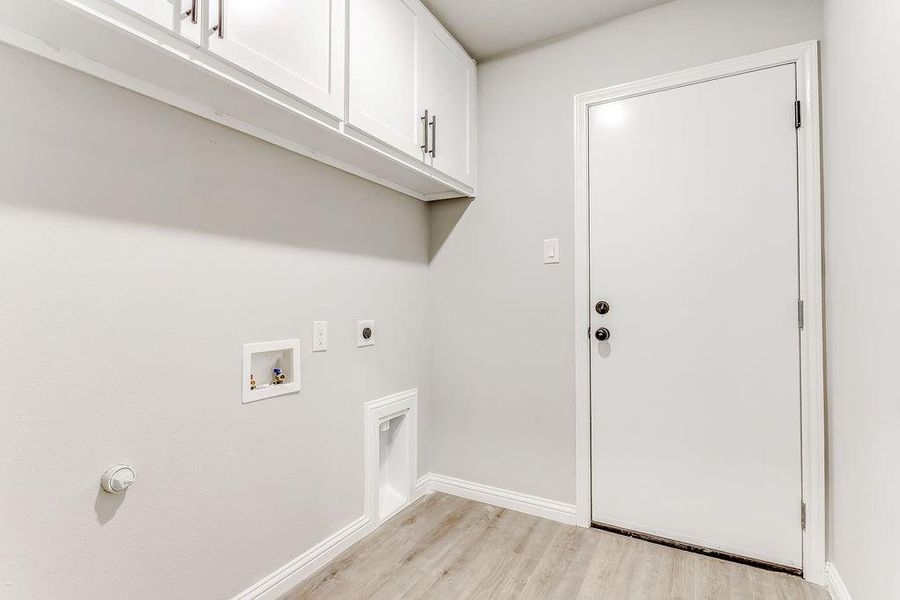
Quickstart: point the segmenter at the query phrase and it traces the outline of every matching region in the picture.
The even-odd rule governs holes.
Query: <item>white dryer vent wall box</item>
[[[365,404],[366,475],[366,514],[375,526],[384,521],[409,504],[413,494],[417,471],[417,390],[411,390],[369,402]]]
[[[386,518],[407,504],[410,498],[409,447],[409,429],[408,416],[406,412],[397,416],[380,421],[379,428],[378,505],[378,516],[380,520]]]
[[[298,338],[280,341],[243,344],[242,395],[242,403],[247,403],[300,391],[300,346]],[[275,372],[276,368],[283,376],[281,383],[275,383]],[[251,384],[251,375],[255,386]]]

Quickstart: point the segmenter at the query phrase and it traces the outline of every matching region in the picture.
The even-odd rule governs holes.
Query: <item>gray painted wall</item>
[[[394,392],[420,386],[420,420],[428,422],[428,341],[425,333],[429,217],[425,204],[186,113],[5,46],[0,46],[4,93],[0,95],[0,373],[5,385],[0,411],[0,598],[229,598],[363,515],[363,402]],[[242,406],[241,344],[294,337],[302,339],[302,391]],[[138,481],[122,498],[98,491],[103,468],[120,461],[135,465]],[[374,348],[356,349],[356,319],[376,318],[379,338]],[[312,320],[329,320],[329,351],[310,353]],[[422,472],[428,471],[427,428],[420,430]]]
[[[826,285],[828,385],[829,458],[828,519],[829,558],[835,565],[854,600],[883,600],[900,597],[900,482],[897,463],[900,456],[900,384],[896,375],[900,352],[895,333],[900,329],[900,236],[896,235],[900,217],[900,180],[896,164],[900,151],[900,119],[896,116],[900,89],[900,39],[896,30],[900,19],[900,4],[893,0],[826,0],[823,55],[826,240]]]
[[[432,262],[430,270],[430,323],[433,333],[433,372],[432,471],[567,503],[575,502],[574,367],[573,177],[573,96],[578,93],[821,37],[821,8],[818,0],[679,0],[596,27],[578,35],[479,66],[479,197],[475,202],[447,201],[432,208]],[[542,239],[560,237],[562,264],[542,265]]]

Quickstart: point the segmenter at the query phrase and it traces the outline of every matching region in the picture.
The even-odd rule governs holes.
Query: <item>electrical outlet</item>
[[[321,352],[327,350],[328,342],[328,325],[327,321],[314,321],[313,327],[312,348],[312,352]]]
[[[357,322],[357,347],[373,346],[375,343],[375,320],[361,320]]]

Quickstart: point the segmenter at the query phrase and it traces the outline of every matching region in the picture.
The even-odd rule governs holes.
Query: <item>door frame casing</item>
[[[590,285],[589,108],[595,105],[784,65],[795,65],[797,93],[801,108],[801,126],[797,131],[798,171],[800,300],[804,303],[804,325],[800,332],[801,434],[802,499],[806,506],[806,527],[802,531],[803,573],[806,580],[819,584],[825,584],[825,389],[824,368],[822,212],[818,41],[811,41],[576,95],[574,99],[575,151],[575,359],[576,471],[576,524],[588,528],[591,524],[591,401]]]

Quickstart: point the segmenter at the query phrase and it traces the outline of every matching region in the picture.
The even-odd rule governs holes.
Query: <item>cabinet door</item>
[[[154,22],[199,45],[201,40],[199,12],[201,1],[196,0],[110,0],[112,4],[118,5],[126,8],[149,20]]]
[[[338,117],[343,117],[344,37],[345,2],[341,0],[208,0],[209,14],[208,49],[257,78]]]
[[[423,130],[419,92],[420,83],[419,72],[420,68],[418,48],[424,9],[417,0],[350,0],[350,38],[349,107],[348,122],[352,127],[415,157],[422,158]]]
[[[474,173],[474,134],[475,64],[446,31],[435,22],[427,29],[422,43],[425,105],[433,122],[430,128],[429,154],[426,158],[436,169],[462,182],[472,184]]]

